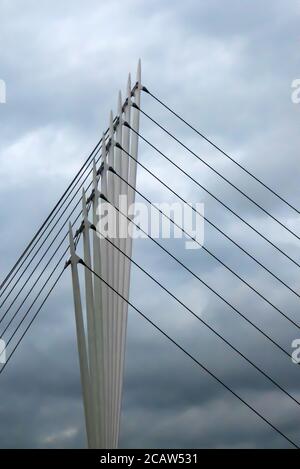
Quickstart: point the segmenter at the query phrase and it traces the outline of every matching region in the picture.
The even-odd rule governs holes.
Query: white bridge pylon
[[[71,225],[69,229],[73,295],[82,392],[87,438],[89,448],[117,448],[119,436],[123,378],[128,308],[127,302],[111,289],[88,269],[84,267],[84,289],[80,282],[80,277],[78,273],[78,258]],[[114,206],[119,208],[119,195],[126,196],[128,207],[135,202],[135,191],[129,187],[136,187],[137,160],[138,154],[138,135],[134,131],[139,132],[139,110],[131,106],[133,102],[140,107],[141,83],[141,64],[139,60],[136,83],[132,89],[129,75],[125,100],[123,104],[120,91],[118,99],[118,112],[115,120],[111,112],[108,137],[103,133],[101,165],[97,168],[94,158],[93,167],[93,189],[89,197],[83,190],[82,205],[82,223],[79,230],[83,235],[83,259],[86,264],[126,299],[129,297],[131,263],[120,251],[131,257],[132,251],[132,237],[120,237],[120,233],[128,232],[128,221],[124,216],[116,217],[115,236],[111,241],[120,249],[115,248],[107,239],[100,237],[95,228],[99,226],[99,204],[105,203],[105,198]],[[121,178],[109,171],[111,166]],[[122,125],[123,121],[127,121],[132,128]],[[86,297],[84,306],[82,297]],[[115,144],[120,145],[124,151]]]

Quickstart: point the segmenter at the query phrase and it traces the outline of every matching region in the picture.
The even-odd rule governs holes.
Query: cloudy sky
[[[0,0],[0,77],[7,85],[7,104],[0,104],[0,214],[1,220],[0,273],[3,278],[107,127],[110,109],[116,110],[118,90],[125,91],[128,72],[135,74],[138,57],[142,58],[142,82],[151,90],[293,204],[299,207],[299,138],[300,104],[292,104],[291,82],[300,77],[299,32],[300,2],[296,1],[159,1],[134,0],[41,2]],[[133,311],[129,310],[128,335],[120,447],[221,447],[289,447],[288,443],[186,357]],[[67,271],[0,378],[0,447],[73,448],[86,446],[76,347],[70,273]],[[293,402],[133,267],[131,301],[294,441],[300,443],[300,408]],[[299,400],[299,369],[289,359],[206,288],[148,240],[138,240],[134,246],[134,259],[153,274],[184,302]],[[140,159],[190,202],[204,202],[206,215],[290,286],[299,291],[299,270],[295,265],[256,235],[203,191],[151,150],[144,142],[140,144]],[[293,339],[300,337],[300,331],[291,324],[203,251],[186,251],[182,239],[163,243],[194,271],[289,352]],[[193,176],[298,262],[300,258],[298,241],[143,117],[140,131]],[[147,112],[165,125],[190,147],[294,231],[300,234],[300,224],[295,212],[268,193],[143,93],[142,105]],[[205,224],[205,245],[298,323],[299,299],[209,226]],[[139,167],[137,187],[154,202],[177,200]]]

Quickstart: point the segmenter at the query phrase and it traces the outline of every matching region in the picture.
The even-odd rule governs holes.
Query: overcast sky
[[[110,110],[116,111],[118,89],[125,93],[128,71],[135,75],[138,58],[142,58],[142,83],[294,205],[299,208],[299,138],[300,106],[291,101],[292,81],[300,77],[299,32],[300,5],[299,1],[157,1],[134,0],[41,2],[0,0],[0,78],[7,83],[7,104],[0,104],[0,278],[4,277],[107,127]],[[289,447],[288,443],[171,344],[133,311],[129,310],[128,336],[120,447],[235,447]],[[0,447],[86,447],[75,335],[70,272],[66,272],[0,378]],[[144,276],[133,266],[131,301],[164,329],[289,437],[300,444],[300,408]],[[134,244],[133,258],[153,274],[189,306],[299,400],[299,368],[220,300],[146,239]],[[207,216],[293,288],[299,291],[299,269],[256,235],[193,183],[151,150],[145,143],[140,143],[140,159],[189,202],[204,202]],[[183,241],[177,240],[163,244],[289,352],[293,339],[300,337],[300,331],[201,250],[186,251]],[[142,116],[140,131],[199,181],[299,262],[299,242]],[[146,111],[165,125],[196,152],[293,230],[300,234],[300,224],[295,212],[269,194],[144,93],[141,104]],[[205,245],[299,324],[299,299],[206,224]],[[177,200],[139,167],[137,187],[154,202]]]

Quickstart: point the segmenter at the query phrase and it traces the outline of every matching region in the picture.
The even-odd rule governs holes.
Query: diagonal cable
[[[209,219],[204,215],[199,212],[181,196],[155,174],[144,165],[138,160],[136,160],[136,163],[155,179],[166,188],[174,195],[178,198],[184,203],[188,205],[196,214],[200,216],[206,221],[217,231],[237,247],[250,258],[254,261],[267,272],[293,293],[300,299],[300,294],[292,288],[269,269],[256,258],[251,254],[216,225]],[[185,174],[192,180],[194,179],[181,168],[166,157],[172,164]],[[122,150],[131,158],[134,158],[129,153]],[[118,142],[115,146],[119,146]]]
[[[35,240],[28,251],[23,257],[22,261],[11,275],[5,286],[0,293],[0,297],[2,297],[7,289],[10,285],[27,260],[54,220],[70,196],[77,185],[80,181],[80,178],[73,187],[71,191],[62,204],[59,208],[57,212],[45,227],[44,229]],[[78,192],[78,189],[56,221],[52,228],[48,231],[47,235],[23,271],[6,296],[0,306],[1,308],[19,281],[42,247],[48,239],[50,235],[56,227],[58,223],[74,199]],[[79,190],[86,180],[91,173],[91,169],[79,187]],[[93,156],[96,157],[99,152],[99,148]],[[88,168],[88,167],[84,171],[83,175]]]
[[[290,360],[290,353],[288,352],[280,345],[266,333],[248,318],[231,303],[227,300],[219,293],[199,276],[188,267],[174,255],[138,225],[132,221],[132,219],[122,212],[116,206],[112,205],[110,201],[103,194],[99,194],[101,198],[112,206],[114,210],[115,210],[123,216],[139,230],[144,234],[170,257],[174,260],[189,273],[198,280],[212,292],[228,306],[266,338],[275,345],[275,347],[282,351]]]
[[[80,258],[79,263],[81,264],[103,282],[132,308],[150,324],[157,330],[162,334],[178,348],[196,364],[205,371],[233,395],[253,412],[269,426],[279,434],[292,445],[299,450],[299,446],[287,436],[273,424],[250,404],[246,401],[230,387],[222,380],[209,370],[207,366],[200,362],[183,347],[169,335],[165,332],[156,324],[152,321],[143,313],[128,300],[115,289],[110,285],[99,275],[95,272]]]
[[[222,149],[215,143],[183,118],[181,115],[176,112],[171,108],[164,102],[151,92],[144,85],[141,90],[148,94],[186,125],[197,134],[217,150],[236,165],[257,182],[292,209],[297,213],[300,214],[299,210],[269,186],[256,176],[244,166]]]
[[[69,191],[72,187],[82,171],[83,171],[85,167],[93,156],[95,152],[98,148],[102,140],[101,138],[92,151],[87,159],[73,179],[56,204],[35,234],[25,249],[16,262],[0,285],[0,292],[6,283],[25,256],[29,253],[30,249],[32,250],[35,246],[38,241],[48,227],[51,222],[56,211],[65,198]]]
[[[13,300],[10,304],[6,311],[0,319],[0,324],[7,314],[23,290],[31,278],[33,274],[39,266],[54,243],[63,229],[65,225],[78,206],[82,198],[80,198],[61,226],[57,233],[49,245],[29,276]],[[0,305],[0,309],[5,302],[19,282],[22,277],[29,267],[31,263],[39,252],[42,247],[44,243],[48,238],[48,235],[42,244],[25,269],[19,277],[5,298]],[[63,212],[55,225],[55,227],[69,207],[72,202],[73,202],[75,197],[78,193],[88,177],[90,173],[89,173],[84,180],[74,195],[71,202],[68,205]],[[103,164],[99,169],[100,174],[103,169]],[[90,182],[87,189],[91,186],[92,182]],[[68,235],[67,233],[65,237]]]
[[[148,140],[139,133],[137,132],[125,121],[123,125],[128,127],[140,137],[144,141],[150,146],[159,154],[162,156],[198,186],[206,192],[219,203],[257,234],[288,259],[292,262],[298,267],[300,267],[300,264],[292,258],[286,253],[266,237],[255,228],[232,209],[223,202],[211,192],[207,188],[201,184],[167,156]],[[289,287],[282,281],[280,280],[284,285],[292,291],[298,296],[300,295]],[[137,164],[139,164],[147,171],[149,170],[143,166],[137,160]],[[236,242],[235,244],[241,249],[243,250]],[[159,177],[154,176],[158,181]],[[221,233],[229,239],[223,232]],[[212,226],[214,225],[210,222],[209,222]],[[222,231],[217,228],[220,232]],[[207,222],[209,220],[206,218]]]
[[[262,211],[281,226],[283,228],[300,241],[300,237],[274,216],[260,205],[228,179],[219,172],[208,163],[202,158],[194,152],[178,138],[164,127],[148,114],[137,106],[135,103],[132,103],[132,107],[136,108],[152,122],[178,143],[191,154],[208,167],[216,174],[250,201]]]
[[[169,217],[160,209],[154,204],[143,194],[135,188],[121,176],[112,168],[110,166],[109,170],[118,177],[145,200],[154,208],[160,213],[169,221],[178,228],[187,236],[224,267],[229,271],[237,278],[273,308],[277,311],[284,317],[293,325],[300,329],[300,325],[295,322],[286,314],[269,300],[254,287],[250,284],[224,262],[219,258],[212,252],[193,237],[177,223]]]
[[[161,283],[140,265],[129,256],[123,251],[113,242],[100,231],[98,231],[92,224],[91,228],[95,230],[97,234],[101,236],[130,261],[142,272],[155,283],[171,297],[187,311],[204,325],[219,338],[233,350],[253,367],[273,384],[298,405],[300,405],[300,402],[294,397],[277,382],[269,375],[265,372],[257,365],[249,359],[238,349],[221,334],[219,333],[203,319],[199,316]]]

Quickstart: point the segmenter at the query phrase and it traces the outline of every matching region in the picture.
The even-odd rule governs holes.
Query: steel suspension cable
[[[0,374],[3,372],[11,358],[16,351],[18,347],[36,318],[45,303],[57,284],[61,277],[67,265],[66,264],[54,283],[38,309],[26,328],[17,342],[11,353],[3,366],[0,370]],[[6,348],[7,347],[21,326],[44,289],[51,278],[59,266],[60,263],[67,252],[69,248],[69,244],[45,282],[21,320],[13,333],[6,344]],[[74,241],[76,247],[78,243],[81,235],[81,230],[78,230],[74,236]],[[75,224],[79,218],[82,214],[82,209],[74,221],[71,224],[72,228]],[[102,171],[103,165],[99,170],[100,176]],[[90,204],[87,207],[88,212],[91,205]],[[92,184],[91,182],[88,187]]]
[[[171,108],[164,102],[151,92],[143,85],[142,90],[151,96],[155,100],[175,116],[197,134],[206,141],[227,158],[231,161],[262,186],[292,209],[297,213],[300,214],[300,211],[294,206],[269,186],[256,176],[244,166],[222,149],[215,143],[183,118],[182,116]]]
[[[31,293],[45,271],[68,236],[68,231],[60,242],[56,249],[48,261],[44,268],[35,282],[29,291],[8,323],[4,330],[0,336],[0,338],[2,337],[12,322]],[[35,271],[48,252],[53,243],[57,238],[64,228],[66,223],[73,214],[76,209],[81,201],[81,197],[69,214],[67,218],[62,225],[54,239],[52,241],[34,269]],[[4,319],[14,303],[27,284],[31,277],[29,276],[19,292],[14,298],[14,299],[4,314],[0,319],[0,324]],[[82,209],[73,223],[74,225],[82,214]],[[101,176],[103,168],[103,164],[98,171]],[[91,185],[92,180],[87,187],[88,190]],[[74,200],[76,193],[73,199]],[[77,192],[78,194],[79,188]]]
[[[154,145],[148,140],[140,134],[141,133],[136,132],[143,141],[144,141],[150,146],[158,153],[171,163],[197,185],[201,188],[231,213],[235,216],[253,231],[257,234],[279,252],[298,267],[300,267],[300,264],[292,258],[280,248],[260,232],[248,222],[244,219],[232,209],[228,206],[210,191],[206,187],[201,184],[178,165],[172,161],[169,157],[162,152]],[[128,126],[134,132],[135,132],[132,128],[127,122],[123,122],[123,126]],[[140,163],[137,161],[138,165]]]
[[[0,297],[2,297],[5,292],[12,282],[27,260],[54,220],[76,187],[79,182],[81,178],[88,168],[92,160],[91,160],[89,164],[80,177],[80,179],[74,184],[70,192],[49,222],[38,236],[30,247],[30,248],[24,256],[22,261],[15,270],[6,283],[6,286],[0,292]],[[78,191],[77,191],[65,208],[50,231],[49,230],[46,237],[32,258],[23,272],[19,277],[17,281],[9,292],[5,299],[1,304],[0,307],[2,306],[15,287],[19,280],[27,269],[51,234],[57,225],[61,218],[72,202]],[[95,158],[99,152],[101,148],[101,146],[92,157]],[[88,174],[80,186],[81,187],[91,172],[90,170]]]
[[[160,124],[153,118],[134,103],[132,103],[132,107],[137,109],[151,121],[156,125],[174,140],[178,143],[191,154],[209,168],[222,179],[235,189],[267,215],[276,222],[283,228],[300,241],[300,237],[264,208],[249,196],[223,175],[193,151],[179,139],[173,134]]]
[[[0,371],[0,375],[1,375],[19,346],[24,337],[32,325],[38,314],[54,289],[62,276],[65,270],[65,267],[60,273],[40,306],[31,320],[23,332],[9,356],[4,364],[1,368]]]
[[[204,325],[219,338],[260,373],[298,405],[300,405],[300,402],[287,391],[269,375],[265,372],[257,365],[249,359],[238,349],[229,341],[221,334],[219,333],[203,319],[199,316],[190,308],[167,288],[154,277],[139,264],[135,261],[129,256],[112,241],[101,232],[92,225],[91,228],[108,242],[142,272],[155,283],[171,297],[187,311]]]
[[[138,160],[136,160],[136,163],[167,189],[180,200],[184,203],[188,205],[196,214],[200,216],[206,221],[217,231],[221,234],[233,244],[237,247],[245,254],[254,261],[267,272],[299,298],[300,298],[300,294],[281,279],[250,253],[232,238],[216,225],[209,219],[198,211],[189,203],[156,175]],[[197,183],[194,179],[179,166],[167,157],[165,158],[172,163],[179,170],[193,181]],[[130,154],[123,149],[124,153],[126,153],[130,158],[134,158]],[[115,146],[119,147],[118,142]]]
[[[132,219],[125,214],[117,207],[111,204],[111,203],[104,194],[101,193],[100,196],[103,200],[110,204],[113,208],[115,210],[123,216],[139,230],[144,234],[170,257],[174,260],[189,273],[198,280],[212,292],[228,306],[266,338],[275,345],[275,347],[282,351],[290,360],[290,353],[288,352],[280,345],[266,333],[261,329],[246,316],[227,300],[219,293],[212,287],[194,272],[181,261],[161,244],[138,225],[132,221]]]
[[[69,244],[65,250],[41,288],[29,307],[21,320],[9,339],[6,343],[6,347],[8,346],[18,331],[31,310],[41,294],[59,266],[62,260],[68,251],[69,249]],[[21,336],[13,350],[1,369],[0,370],[0,374],[3,372],[12,356],[16,351],[21,342],[29,329],[33,323],[41,309],[54,289],[61,277],[67,265],[65,265],[46,296]],[[81,233],[80,231],[79,233],[74,235],[74,241],[77,246]],[[81,212],[76,219],[72,224],[73,227],[76,222],[81,215]]]
[[[299,449],[299,446],[287,436],[273,424],[250,404],[246,401],[230,387],[222,380],[216,376],[216,374],[210,371],[207,366],[202,363],[198,360],[176,341],[143,313],[121,294],[92,269],[81,259],[77,262],[82,265],[103,282],[114,292],[141,316],[150,324],[163,335],[178,348],[196,364],[205,371],[218,382],[241,402],[246,406],[254,413],[259,417],[269,426],[279,434],[287,441],[296,448]]]
[[[133,190],[138,194],[160,213],[169,221],[178,228],[193,241],[197,244],[206,252],[236,277],[250,289],[254,292],[268,304],[277,311],[293,325],[300,329],[300,325],[294,321],[285,313],[262,294],[254,287],[250,284],[244,279],[236,272],[232,269],[212,252],[193,237],[177,223],[169,217],[160,209],[154,204],[143,194],[118,174],[114,169],[110,167],[109,170],[118,177],[124,182]]]
[[[88,173],[71,199],[61,214],[52,228],[48,233],[46,237],[38,249],[24,269],[15,282],[0,305],[0,309],[7,300],[23,276],[26,272],[33,261],[42,248],[45,243],[48,239],[50,235],[53,231],[74,200],[76,196],[79,192],[90,175],[92,171],[92,168]],[[61,228],[46,250],[45,255],[49,250],[54,241],[56,240],[61,231]],[[6,287],[8,287],[11,282],[14,278],[26,260],[25,258],[19,268],[15,273],[13,277],[11,277],[10,281]],[[79,201],[73,210],[68,217],[72,214],[74,210],[78,205],[80,201]],[[14,299],[9,308],[9,309],[17,298],[18,294]],[[36,269],[44,257],[44,255],[38,264],[34,269]],[[101,156],[95,161],[98,163],[101,157]],[[104,166],[101,166],[99,171],[101,172]],[[30,278],[29,276],[25,284],[27,284]],[[20,293],[24,286],[23,286],[19,293]],[[88,187],[89,189],[91,182]],[[68,222],[66,220],[64,223]],[[33,271],[30,275],[32,275]],[[2,318],[0,322],[1,323]]]
[[[27,246],[11,269],[2,282],[0,286],[0,298],[2,294],[1,291],[15,270],[19,265],[22,260],[28,253],[31,248],[33,249],[36,244],[47,229],[55,217],[55,213],[65,198],[77,179],[80,175],[86,166],[90,164],[97,150],[99,151],[99,147],[102,141],[102,137],[96,145],[88,157],[72,180],[58,201],[53,208],[50,213],[41,225]],[[114,128],[119,125],[120,117],[118,116],[113,119]],[[123,112],[128,104],[128,100],[127,97],[123,104],[122,108]],[[109,132],[109,128],[108,127],[104,133],[105,137]],[[136,88],[137,84],[135,84],[132,90],[132,94]]]
[[[101,138],[92,151],[87,159],[73,179],[58,201],[53,208],[50,213],[41,225],[29,243],[9,272],[5,278],[2,282],[0,286],[0,292],[5,285],[12,274],[33,245],[45,227],[55,213],[57,209],[66,196],[69,191],[77,179],[80,174],[88,163],[101,143],[102,139]]]

